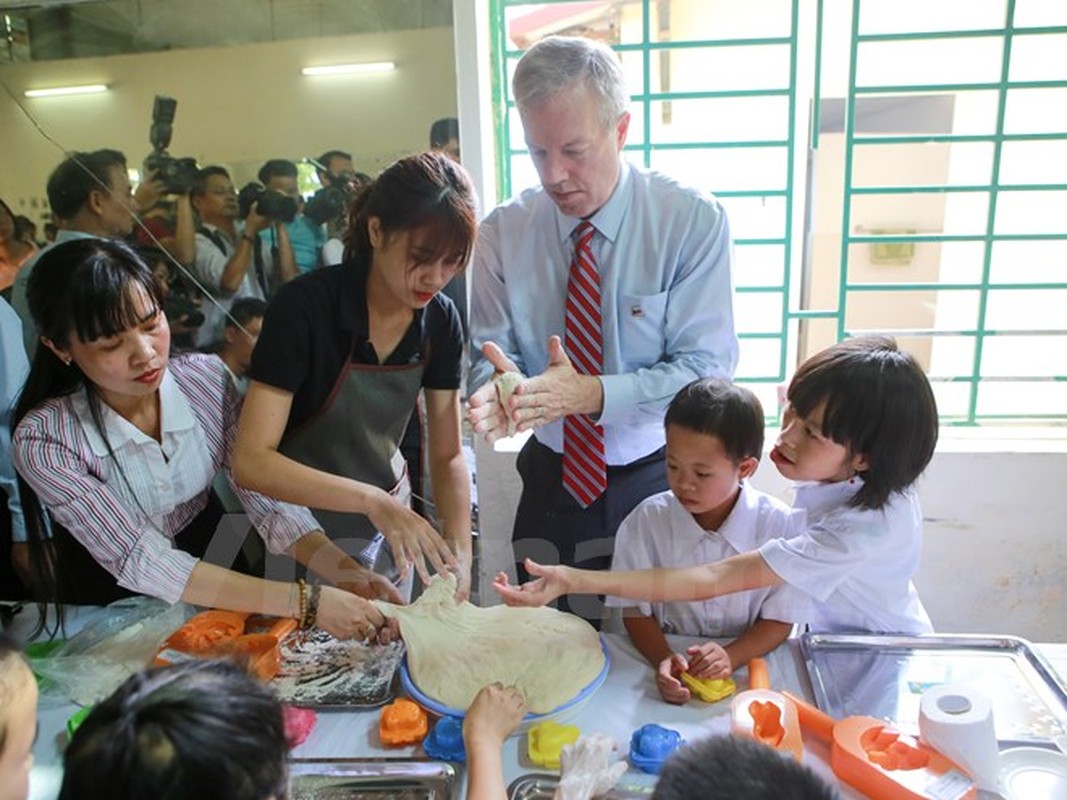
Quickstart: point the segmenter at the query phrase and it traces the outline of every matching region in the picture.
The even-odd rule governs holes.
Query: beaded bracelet
[[[299,588],[299,609],[298,624],[301,629],[307,628],[308,587],[306,583],[303,579],[298,579],[297,584]]]
[[[322,589],[321,585],[315,584],[310,587],[310,591],[307,606],[307,622],[306,627],[312,627],[316,625],[317,621],[317,616],[320,598]]]

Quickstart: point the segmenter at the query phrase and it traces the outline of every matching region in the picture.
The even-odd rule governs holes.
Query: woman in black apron
[[[463,169],[440,154],[425,153],[397,161],[361,191],[350,209],[343,264],[317,269],[283,286],[267,311],[250,369],[251,383],[241,415],[235,451],[235,470],[239,483],[279,499],[310,506],[327,533],[344,551],[381,565],[394,561],[397,575],[406,576],[409,563],[427,580],[427,559],[435,570],[456,569],[462,598],[469,594],[470,548],[470,477],[461,447],[460,394],[463,335],[459,315],[450,300],[439,292],[467,262],[476,232],[475,199]],[[429,462],[436,512],[444,537],[410,508],[410,488],[399,443],[423,389],[425,394]]]

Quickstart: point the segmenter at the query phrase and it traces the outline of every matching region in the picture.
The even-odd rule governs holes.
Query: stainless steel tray
[[[298,759],[290,761],[290,800],[381,800],[386,797],[395,800],[450,800],[458,789],[455,768],[449,763],[428,760],[399,758],[384,759]]]
[[[1024,639],[1008,636],[937,635],[919,636],[871,635],[836,635],[807,633],[800,638],[800,647],[818,707],[837,719],[858,714],[892,721],[905,732],[917,736],[921,694],[932,686],[947,683],[964,684],[984,693],[992,701],[995,728],[1001,748],[1028,744],[1049,745],[1051,740],[1067,732],[1067,693],[1047,664]]]
[[[297,631],[284,638],[280,646],[280,667],[278,675],[270,682],[281,700],[300,706],[322,709],[340,708],[349,709],[377,708],[395,698],[398,686],[398,670],[404,651],[403,643],[399,641],[386,645],[370,644],[354,641],[339,641],[324,631],[314,629],[308,632]]]
[[[560,779],[560,775],[548,773],[530,773],[515,779],[508,788],[507,795],[510,800],[552,800]],[[647,800],[654,792],[654,776],[649,776],[650,782],[646,785],[637,782],[632,774],[624,774],[620,780],[620,784],[606,794],[598,796],[599,800]]]

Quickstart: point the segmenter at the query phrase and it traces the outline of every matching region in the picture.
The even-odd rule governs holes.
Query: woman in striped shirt
[[[12,416],[13,459],[18,473],[29,535],[33,582],[38,599],[99,604],[129,593],[152,595],[168,601],[280,616],[299,616],[310,595],[317,599],[317,625],[342,638],[371,636],[385,624],[381,614],[363,596],[397,599],[395,587],[353,561],[328,540],[308,510],[232,486],[247,513],[271,552],[288,554],[335,585],[310,594],[304,585],[249,577],[200,558],[213,542],[221,508],[211,491],[212,476],[224,469],[228,478],[239,399],[223,363],[215,356],[188,354],[169,358],[170,334],[157,283],[145,262],[124,242],[82,238],[50,248],[36,265],[28,287],[28,302],[41,337],[25,387]],[[53,532],[48,538],[43,508],[51,514]]]

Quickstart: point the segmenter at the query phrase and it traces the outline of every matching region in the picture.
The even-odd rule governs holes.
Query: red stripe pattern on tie
[[[591,248],[595,228],[586,220],[575,229],[575,251],[569,274],[566,309],[565,347],[572,364],[579,373],[587,375],[601,375],[603,366],[602,349],[600,280]],[[603,494],[606,487],[606,464],[603,428],[593,423],[587,415],[571,415],[564,418],[563,457],[563,485],[583,508],[587,507]]]

